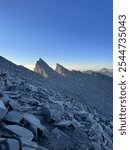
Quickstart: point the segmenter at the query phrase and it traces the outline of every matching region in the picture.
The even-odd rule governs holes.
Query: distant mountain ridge
[[[84,71],[82,72],[86,73],[91,74],[94,72],[100,73],[108,76],[113,77],[113,69],[102,68],[101,70],[97,71],[90,70]]]

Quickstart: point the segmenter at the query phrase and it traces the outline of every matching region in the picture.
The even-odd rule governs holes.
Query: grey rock
[[[4,96],[0,98],[3,102],[5,105],[6,106],[8,106],[9,100],[11,100],[7,94],[4,94]]]
[[[15,134],[21,137],[25,138],[29,140],[32,140],[34,137],[33,133],[29,130],[25,128],[18,125],[8,125],[4,127],[9,130],[10,131],[11,131]]]
[[[7,113],[5,117],[4,116],[4,120],[11,122],[18,123],[23,119],[23,113],[18,111],[12,111],[8,113]]]
[[[102,127],[99,123],[95,122],[97,123],[94,123],[91,127],[92,130],[97,133],[103,133],[104,132]]]
[[[2,101],[0,99],[0,119],[4,119],[3,118],[6,114],[8,110],[7,109]]]
[[[18,140],[14,139],[7,139],[7,143],[9,148],[9,150],[19,150],[20,148],[20,144]]]
[[[33,125],[34,125],[42,131],[46,130],[46,127],[41,124],[39,119],[33,115],[28,113],[24,113],[24,119]]]
[[[36,143],[24,138],[20,138],[20,139],[22,146],[26,146],[34,148],[37,148],[38,147],[37,143]]]
[[[14,110],[20,110],[21,106],[17,100],[9,100],[9,104],[12,108]]]
[[[61,127],[70,127],[68,126],[72,125],[72,121],[66,120],[62,120],[56,123],[54,123],[54,126]]]

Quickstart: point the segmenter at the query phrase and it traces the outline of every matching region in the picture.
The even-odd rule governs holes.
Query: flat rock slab
[[[9,150],[19,150],[20,148],[20,144],[18,140],[14,139],[8,139],[6,140],[8,145]]]
[[[3,101],[0,100],[0,119],[4,119],[3,118],[6,114],[8,110],[7,109],[4,104]]]
[[[29,130],[25,128],[18,125],[8,125],[4,127],[9,130],[10,131],[11,131],[15,134],[21,137],[25,138],[29,140],[32,140],[34,137],[33,133]]]
[[[30,124],[34,125],[38,128],[43,131],[46,130],[46,127],[41,124],[39,119],[33,115],[28,113],[24,113],[24,119],[30,123]]]
[[[8,113],[7,113],[5,117],[4,118],[5,120],[10,122],[19,123],[23,118],[23,113],[18,111],[12,111]]]

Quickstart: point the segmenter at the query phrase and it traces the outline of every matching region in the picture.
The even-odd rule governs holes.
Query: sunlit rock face
[[[56,69],[55,69],[57,73],[59,73],[61,75],[66,77],[70,75],[72,73],[70,71],[61,65],[57,63],[56,65]]]
[[[36,63],[34,70],[34,71],[38,73],[46,78],[55,79],[55,78],[59,78],[60,76],[57,72],[50,67],[45,61],[40,58]]]
[[[47,64],[46,62],[45,62],[40,58],[36,63],[34,70],[36,72],[47,78],[52,70]]]

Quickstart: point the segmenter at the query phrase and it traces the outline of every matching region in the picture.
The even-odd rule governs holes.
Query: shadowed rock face
[[[91,89],[93,93],[95,89],[91,87],[95,82],[99,86],[98,82],[101,81],[106,84],[109,83],[107,79],[97,75],[84,75],[80,72],[72,71],[70,77],[64,77],[57,72],[54,80],[51,76],[49,79],[42,76],[21,66],[18,66],[5,59],[2,57],[0,57],[0,84],[2,85],[0,90],[1,94],[0,99],[0,117],[0,150],[6,150],[4,149],[13,150],[64,150],[68,149],[75,150],[106,149],[112,150],[112,138],[113,140],[112,131],[113,126],[112,123],[112,118],[107,116],[107,117],[104,116],[97,111],[91,107],[87,105],[82,104],[82,101],[78,100],[74,94],[74,85],[77,91],[82,89],[84,85],[82,81],[87,82],[92,89]],[[58,93],[59,89],[66,90],[63,95]],[[47,68],[46,71],[49,70],[54,76],[54,71]],[[73,94],[73,98],[67,94],[72,89],[71,93],[69,95]],[[85,96],[85,91],[92,95],[88,90],[83,91]],[[81,88],[78,88],[80,82],[82,84]],[[63,84],[65,88],[62,88]],[[88,82],[89,80],[92,82]]]

